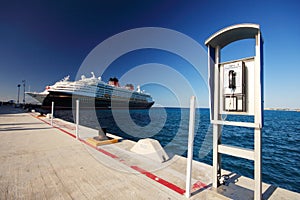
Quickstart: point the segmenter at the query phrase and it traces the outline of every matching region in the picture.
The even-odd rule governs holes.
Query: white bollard
[[[79,123],[79,100],[76,100],[76,139],[79,139],[79,133],[78,129]]]
[[[53,128],[53,124],[54,112],[54,103],[52,100],[51,113],[51,125]]]
[[[189,124],[189,128],[188,145],[187,164],[186,184],[186,190],[185,195],[188,199],[190,197],[191,193],[191,179],[192,169],[193,151],[194,138],[195,120],[195,96],[191,96],[190,103],[190,111]]]

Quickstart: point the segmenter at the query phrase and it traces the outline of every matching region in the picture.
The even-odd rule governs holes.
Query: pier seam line
[[[126,160],[121,159],[117,156],[103,149],[95,147],[84,140],[80,138],[79,137],[79,141],[91,147],[99,152],[103,153],[103,154],[112,158],[119,161],[121,163],[140,173],[153,180],[182,195],[186,193],[185,189],[183,189],[170,182],[158,177],[152,173],[145,170],[137,166],[131,166],[127,164],[124,161]],[[210,187],[204,183],[200,181],[197,181],[197,182],[193,184],[192,189],[193,191],[191,192],[197,192],[195,191],[202,189],[206,189]],[[73,134],[57,126],[53,126],[53,128],[55,128],[65,133],[74,138],[76,138],[77,137]],[[50,123],[38,117],[31,114],[32,117],[36,118],[45,123],[49,125],[51,125]]]

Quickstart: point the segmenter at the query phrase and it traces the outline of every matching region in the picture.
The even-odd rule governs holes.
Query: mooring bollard
[[[106,136],[107,130],[106,128],[100,128],[102,129],[98,130],[98,136],[96,137],[95,138],[100,141],[103,140],[108,140],[108,137]]]
[[[192,169],[193,151],[194,138],[195,120],[195,96],[191,96],[190,105],[190,109],[189,126],[188,145],[187,165],[186,184],[186,190],[185,195],[188,199],[190,197],[191,191],[191,179]]]

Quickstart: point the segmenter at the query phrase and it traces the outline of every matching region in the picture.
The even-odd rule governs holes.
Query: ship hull
[[[46,97],[43,102],[42,104],[42,108],[46,109],[50,109],[53,101],[55,109],[70,109],[75,108],[77,98],[79,100],[80,104],[79,104],[81,109],[129,109],[149,109],[154,103],[155,102],[139,101],[135,101],[126,99],[118,98],[101,98],[85,96],[77,95],[71,93],[55,92],[50,92]]]

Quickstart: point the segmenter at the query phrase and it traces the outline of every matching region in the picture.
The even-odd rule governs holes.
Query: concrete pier
[[[157,163],[150,159],[134,153],[130,151],[135,142],[124,139],[117,143],[95,147],[86,142],[87,138],[95,136],[97,132],[88,128],[80,127],[80,140],[75,140],[75,125],[58,119],[54,119],[54,127],[50,127],[50,121],[33,113],[24,113],[20,110],[7,106],[0,106],[0,199],[150,199],[187,199],[184,195],[186,167],[186,158],[175,156],[165,163]],[[224,171],[229,177],[228,184],[220,187],[216,190],[211,190],[211,165],[193,161],[192,192],[191,199],[253,199],[253,191],[254,183],[251,179],[232,173]],[[300,194],[264,184],[263,189],[265,199],[300,199]]]

